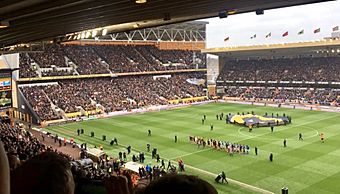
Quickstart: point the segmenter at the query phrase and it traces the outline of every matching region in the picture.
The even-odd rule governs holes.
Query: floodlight
[[[93,38],[96,37],[97,33],[97,30],[93,30],[92,32],[92,36]]]
[[[107,33],[107,29],[103,29],[102,34],[102,36],[105,36]]]
[[[147,0],[135,0],[135,3],[138,4],[143,4],[147,2]]]

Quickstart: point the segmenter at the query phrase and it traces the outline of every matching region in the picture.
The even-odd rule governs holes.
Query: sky
[[[264,15],[256,15],[255,12],[241,14],[231,15],[224,19],[214,18],[203,20],[210,22],[207,26],[207,48],[220,47],[240,46],[266,44],[297,42],[310,41],[323,39],[325,37],[330,37],[332,32],[332,28],[336,26],[340,26],[340,0],[336,1],[299,6],[298,6],[264,11]],[[314,30],[321,27],[321,32],[314,35]],[[282,33],[289,31],[289,35],[285,37],[282,37]],[[271,37],[266,39],[265,37],[269,32],[273,33]],[[304,35],[297,35],[300,30],[304,30]],[[249,38],[255,34],[257,38],[253,39]],[[224,41],[225,37],[229,37],[229,41]]]

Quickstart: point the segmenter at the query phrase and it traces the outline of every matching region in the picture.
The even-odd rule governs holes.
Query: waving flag
[[[284,37],[288,36],[288,31],[287,31],[281,36]]]
[[[338,31],[339,31],[339,26],[335,26],[334,28],[333,26],[333,32]]]
[[[304,30],[302,30],[298,32],[298,35],[300,35],[304,34]]]
[[[320,32],[322,30],[319,28],[317,29],[315,29],[314,32],[315,34]]]
[[[223,40],[225,41],[229,41],[229,37],[227,37]]]
[[[271,32],[264,37],[267,38],[271,37],[272,33],[271,35]]]

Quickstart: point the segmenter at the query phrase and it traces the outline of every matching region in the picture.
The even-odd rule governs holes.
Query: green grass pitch
[[[209,181],[218,189],[219,193],[252,193],[254,192],[234,184],[217,184],[213,182],[216,174],[224,170],[228,177],[275,193],[280,193],[282,187],[289,187],[289,193],[316,193],[320,194],[333,193],[340,193],[340,114],[316,111],[309,111],[293,109],[275,108],[223,103],[211,103],[205,105],[193,106],[171,110],[124,116],[118,116],[106,119],[101,119],[67,124],[65,125],[48,127],[46,130],[61,136],[72,137],[78,142],[87,142],[92,145],[104,144],[104,150],[111,155],[117,156],[119,151],[126,151],[125,146],[129,144],[135,152],[140,151],[146,152],[146,144],[150,143],[152,148],[157,147],[161,158],[176,160],[181,157],[187,165],[195,168],[187,168],[188,173],[195,174]],[[253,111],[257,114],[263,115],[265,112],[272,113],[286,114],[292,116],[292,124],[285,126],[275,127],[273,134],[268,127],[254,128],[250,134],[247,128],[225,123],[225,120],[216,120],[216,114],[226,113],[249,112]],[[215,150],[209,147],[198,149],[196,145],[189,142],[189,135],[241,143],[251,145],[251,151],[250,155],[236,154],[232,158],[223,151]],[[109,142],[114,136],[122,146],[110,146]],[[85,135],[77,136],[75,131],[79,128],[85,128]],[[325,143],[321,143],[318,133],[325,132]],[[204,114],[208,115],[206,123],[202,126],[201,121]],[[271,151],[274,155],[274,161],[270,163],[268,157]],[[305,140],[298,142],[298,135],[301,131]],[[259,156],[254,156],[254,146],[258,147]],[[94,131],[96,138],[89,138],[90,131]],[[287,148],[283,147],[283,138],[287,138]],[[148,138],[147,129],[152,129],[152,136]],[[108,140],[104,143],[101,138],[105,134]],[[178,135],[178,142],[174,143],[174,135]],[[147,162],[156,163],[151,161],[151,157],[147,155]],[[214,126],[214,130],[210,131],[211,122]]]

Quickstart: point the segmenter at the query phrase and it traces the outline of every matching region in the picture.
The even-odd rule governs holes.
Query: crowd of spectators
[[[105,66],[101,64],[100,56],[96,53],[92,47],[93,46],[88,46],[68,45],[64,45],[63,48],[64,52],[68,57],[71,60],[78,66],[77,71],[81,74],[102,74],[109,73],[109,72],[105,67]]]
[[[165,66],[161,65],[161,63],[156,57],[152,55],[152,52],[157,52],[158,49],[155,47],[151,45],[145,45],[141,46],[135,46],[135,48],[152,66],[153,64],[153,68],[154,68],[159,71],[166,70],[167,70]]]
[[[336,89],[327,89],[317,88],[313,89],[301,88],[291,88],[287,89],[283,88],[282,89],[274,88],[257,87],[252,88],[246,87],[229,87],[225,89],[226,94],[225,95],[229,97],[237,97],[247,99],[269,99],[283,101],[296,101],[315,104],[326,105],[332,105],[337,106],[340,102],[340,91]]]
[[[30,52],[29,55],[39,66],[41,68],[49,68],[54,66],[57,67],[67,67],[66,61],[62,51],[60,47],[62,47],[60,45],[56,44],[49,44],[48,46],[47,44],[42,52]]]
[[[203,85],[201,85],[187,84],[187,80],[189,77],[188,77],[184,75],[175,75],[174,78],[175,81],[176,79],[176,82],[171,84],[174,84],[174,86],[181,87],[182,90],[187,91],[185,92],[189,94],[189,96],[204,96],[205,94],[203,90]],[[204,74],[200,73],[194,73],[193,76],[190,77],[191,78],[204,79]]]
[[[104,60],[109,64],[109,68],[113,73],[130,72],[138,72],[140,71],[137,65],[138,64],[133,63],[128,57],[129,53],[124,53],[122,46],[117,45],[119,46],[96,46],[94,47],[96,51],[102,58]]]
[[[42,89],[44,88],[41,86],[29,86],[27,87],[20,87],[21,90],[25,97],[28,101],[32,107],[33,109],[40,118],[42,120],[52,120],[59,119],[62,118],[58,116],[52,109],[51,103],[50,102],[48,98]]]
[[[24,53],[20,55],[20,73],[21,77],[33,77],[37,75],[29,67],[29,62],[32,61],[36,62],[40,68],[57,68],[57,70],[43,72],[41,76],[55,76],[72,75],[73,71],[66,71],[58,70],[58,68],[71,66],[68,62],[67,58],[73,62],[77,66],[76,71],[80,74],[100,74],[109,73],[109,70],[114,73],[131,72],[140,72],[160,70],[182,69],[195,68],[193,63],[198,64],[200,68],[205,68],[205,55],[198,52],[195,53],[196,58],[194,62],[194,55],[193,51],[179,50],[161,50],[154,46],[150,45],[137,46],[131,45],[101,45],[91,46],[87,45],[83,46],[77,45],[66,45],[50,44],[40,49],[43,51]],[[169,66],[169,64],[178,63],[178,66]],[[104,61],[107,65],[101,63]],[[168,64],[167,66],[161,64]]]
[[[218,80],[228,80],[253,81],[257,80],[262,81],[274,81],[278,80],[287,81],[340,81],[340,57],[308,57],[304,58],[299,58],[267,59],[245,60],[237,60],[227,61],[223,69],[218,78]]]
[[[188,51],[178,50],[160,50],[153,46],[148,46],[149,55],[151,54],[154,58],[159,60],[160,62],[165,63],[181,63],[188,64],[188,65],[193,63],[192,58],[193,60],[193,53]]]
[[[125,83],[117,81],[113,79],[109,78],[104,78],[100,79],[95,79],[81,80],[82,87],[84,88],[83,92],[89,93],[88,94],[91,99],[104,107],[106,112],[111,112],[116,111],[127,110],[135,108],[136,106],[128,100],[130,98],[129,97],[126,91],[119,88],[119,84],[125,84]]]
[[[21,162],[23,162],[45,150],[46,148],[40,141],[32,136],[32,134],[27,131],[23,130],[18,126],[16,126],[12,127],[9,123],[0,123],[0,139],[3,143],[5,149],[10,157],[11,161],[10,162],[10,168],[14,170],[17,166],[19,166]]]
[[[19,74],[20,77],[36,77],[38,76],[36,72],[31,67],[31,61],[29,57],[26,53],[20,53],[19,56],[20,69]]]
[[[206,182],[195,177],[184,175],[178,176],[175,168],[169,160],[167,169],[163,159],[161,163],[157,158],[157,164],[153,166],[149,164],[140,166],[137,173],[123,166],[128,161],[105,155],[99,157],[97,161],[91,162],[86,165],[67,154],[61,152],[46,143],[45,139],[40,140],[31,133],[29,129],[25,129],[23,125],[17,124],[13,125],[3,122],[0,125],[0,155],[1,169],[0,173],[2,178],[8,179],[0,182],[1,190],[8,194],[10,189],[12,194],[27,193],[29,194],[42,193],[86,194],[100,191],[109,194],[119,193],[124,194],[130,194],[137,193],[141,194],[158,193],[165,187],[175,187],[186,193],[217,193],[215,189]],[[48,133],[40,136],[48,138],[61,141],[59,136]],[[81,159],[89,160],[85,147],[80,153]],[[63,145],[59,143],[59,147],[75,145],[66,143]]]
[[[121,46],[123,53],[125,53],[128,58],[132,60],[141,72],[150,71],[154,71],[155,69],[154,65],[156,64],[154,63],[149,63],[146,59],[141,53],[136,50],[135,46],[131,46],[133,45],[129,46]]]
[[[162,86],[159,82],[155,81],[151,76],[144,76],[140,77],[124,77],[119,80],[122,84],[119,84],[119,86],[122,91],[126,91],[127,94],[136,102],[139,107],[151,105],[158,105],[167,104],[167,100],[165,99],[160,98],[162,94],[160,93],[160,89]]]
[[[80,106],[85,110],[95,110],[96,106],[91,103],[90,97],[87,91],[88,87],[86,87],[87,84],[83,82],[79,82],[71,80],[63,80],[57,85],[52,85],[44,86],[43,89],[52,102],[53,103],[60,108],[66,112],[64,113],[70,113],[79,111],[76,106]]]
[[[60,108],[66,113],[79,112],[78,105],[87,111],[96,110],[98,104],[104,107],[105,112],[110,112],[124,110],[130,110],[135,108],[156,105],[163,105],[168,104],[168,100],[172,100],[200,96],[204,96],[203,86],[195,85],[188,82],[187,79],[192,78],[203,78],[203,73],[188,73],[184,74],[175,74],[170,77],[148,76],[129,76],[114,78],[96,78],[88,79],[66,80],[62,80],[55,84],[39,86],[29,86],[21,87],[22,92],[42,120],[49,120],[58,118],[51,108],[51,102],[55,105]]]

